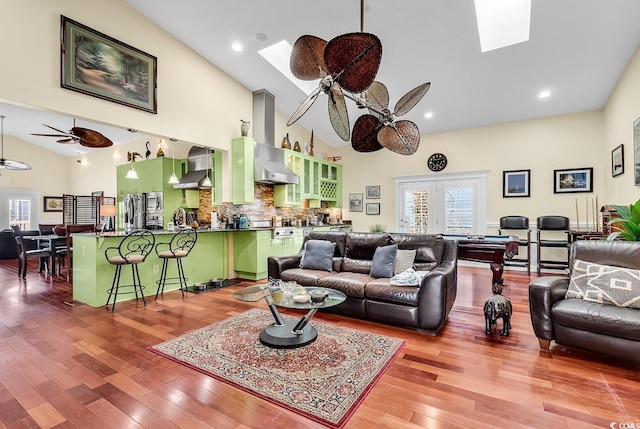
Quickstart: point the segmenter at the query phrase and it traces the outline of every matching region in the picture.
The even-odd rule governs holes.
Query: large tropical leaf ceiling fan
[[[290,59],[291,72],[297,79],[310,80],[320,79],[318,88],[311,92],[289,119],[287,126],[291,125],[305,114],[321,93],[328,94],[328,109],[330,121],[337,134],[345,141],[351,140],[353,149],[359,152],[371,152],[386,148],[399,154],[410,155],[416,152],[420,141],[420,133],[416,124],[407,120],[396,121],[396,117],[405,115],[418,103],[430,88],[430,83],[423,84],[406,93],[396,104],[392,113],[388,108],[389,94],[385,85],[375,80],[381,61],[382,45],[379,38],[372,34],[363,32],[364,10],[364,0],[360,0],[361,21],[360,32],[343,34],[329,41],[310,35],[303,35],[295,42]],[[345,97],[355,101],[358,108],[367,109],[369,113],[358,117],[351,132]]]
[[[67,132],[58,129],[46,124],[42,124],[60,134],[50,134],[32,133],[31,135],[37,136],[52,137],[58,138],[57,143],[66,144],[73,144],[78,143],[83,146],[91,148],[105,148],[113,145],[112,141],[97,131],[81,127],[77,127],[74,120],[74,126]]]

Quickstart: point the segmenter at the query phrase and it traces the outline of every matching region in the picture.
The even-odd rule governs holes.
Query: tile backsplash
[[[270,219],[274,216],[280,216],[284,219],[294,220],[299,219],[304,222],[307,218],[317,219],[319,215],[325,213],[329,214],[330,223],[340,223],[342,219],[342,209],[338,208],[329,208],[324,201],[321,208],[310,208],[307,200],[303,200],[303,206],[299,207],[274,207],[274,189],[273,185],[263,184],[256,184],[254,190],[254,203],[249,205],[235,205],[230,203],[214,206],[211,203],[211,190],[200,190],[200,206],[198,212],[198,219],[203,223],[210,223],[211,211],[217,211],[219,219],[229,218],[234,215],[245,214],[252,220]]]

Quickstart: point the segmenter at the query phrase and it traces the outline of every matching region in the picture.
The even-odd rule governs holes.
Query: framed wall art
[[[379,215],[380,213],[380,203],[366,203],[366,214],[369,215]]]
[[[61,15],[61,87],[152,113],[157,113],[157,58],[149,54]]]
[[[519,170],[503,171],[503,197],[530,197],[530,170]]]
[[[350,193],[349,196],[349,211],[352,212],[362,212],[363,210],[363,194],[361,193]]]
[[[554,170],[554,193],[567,193],[588,192],[592,192],[593,186],[593,168],[578,168],[576,169],[570,169]]]
[[[623,144],[620,144],[619,146],[612,150],[611,154],[612,168],[612,177],[615,177],[624,173],[624,157]]]
[[[63,197],[59,196],[43,196],[43,212],[63,212]]]
[[[634,121],[633,127],[634,145],[634,182],[635,186],[640,186],[640,117]]]
[[[366,198],[369,199],[380,199],[380,187],[381,186],[378,185],[374,186],[366,186]]]

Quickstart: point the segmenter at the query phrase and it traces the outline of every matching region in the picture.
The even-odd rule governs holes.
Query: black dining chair
[[[10,225],[16,242],[18,257],[18,276],[25,278],[27,270],[27,262],[29,258],[39,258],[39,269],[41,270],[47,264],[51,254],[50,249],[37,249],[29,250],[28,246],[26,245],[23,233],[21,229],[18,225]]]
[[[61,268],[65,266],[67,267],[67,282],[71,281],[73,266],[73,246],[72,242],[73,240],[72,233],[82,233],[80,232],[89,233],[95,231],[95,225],[91,224],[68,224],[66,227],[65,245],[56,249],[56,254],[58,258],[58,273],[61,273]]]
[[[113,302],[111,312],[114,312],[118,294],[134,293],[137,301],[139,292],[146,307],[146,302],[143,290],[145,288],[141,283],[138,269],[138,265],[144,262],[146,258],[153,249],[155,244],[155,237],[149,230],[137,230],[130,233],[123,238],[117,247],[109,247],[105,249],[105,256],[108,262],[116,267],[111,288],[107,291],[109,294],[106,304],[107,307],[113,295]],[[120,285],[120,279],[121,271],[123,266],[131,266],[133,284],[128,284]],[[132,288],[132,291],[119,292],[121,288]]]

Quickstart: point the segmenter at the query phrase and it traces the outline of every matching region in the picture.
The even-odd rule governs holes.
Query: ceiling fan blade
[[[87,147],[94,148],[102,148],[112,146],[113,142],[97,131],[84,128],[80,127],[72,127],[72,133],[79,137],[79,141],[80,145]]]
[[[386,87],[382,82],[374,81],[369,88],[365,91],[365,98],[370,105],[369,112],[373,115],[379,118],[382,117],[377,112],[371,109],[372,108],[380,111],[384,110],[388,108],[389,100],[389,95],[388,91]]]
[[[352,148],[358,152],[371,152],[378,151],[384,147],[380,144],[377,139],[378,132],[382,125],[377,116],[366,114],[359,117],[354,124],[351,141]]]
[[[71,136],[71,134],[67,132],[63,131],[48,125],[44,124],[43,125],[60,133],[66,136],[72,137]]]
[[[337,37],[328,42],[324,51],[324,61],[329,72],[344,90],[353,93],[360,93],[367,89],[374,80],[380,65],[382,52],[382,45],[378,37],[369,33],[348,33]]]
[[[0,158],[0,168],[3,168],[9,170],[29,170],[33,167],[25,163],[18,161],[11,160],[3,158]]]
[[[36,133],[32,133],[29,135],[37,136],[54,137],[69,137],[65,134],[46,134]]]
[[[328,95],[328,110],[330,121],[335,131],[344,141],[348,141],[350,137],[350,131],[348,113],[345,98],[341,88],[337,83],[333,83],[330,88]]]
[[[66,144],[73,144],[75,143],[74,139],[68,138],[64,139],[56,140],[57,143]]]
[[[404,155],[411,155],[417,151],[420,140],[420,134],[417,125],[410,121],[403,120],[405,121],[399,121],[391,125],[388,125],[381,128],[378,133],[378,140],[381,145],[396,153]]]
[[[290,58],[290,68],[293,75],[297,78],[303,80],[312,80],[324,77],[328,74],[324,61],[324,51],[327,41],[312,35],[305,35],[298,38],[294,44]]]
[[[402,116],[407,113],[417,104],[430,88],[431,83],[426,83],[417,87],[410,91],[401,98],[396,104],[394,110],[394,116]]]
[[[306,98],[292,115],[287,122],[287,126],[294,124],[299,118],[303,116],[315,101],[320,93],[322,88],[320,86],[309,94]]]

